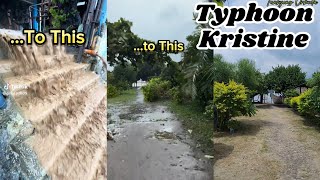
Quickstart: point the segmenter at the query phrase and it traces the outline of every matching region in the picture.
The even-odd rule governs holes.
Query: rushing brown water
[[[24,35],[19,32],[0,29],[0,60],[0,67],[3,64],[9,64],[10,73],[3,77],[3,80],[11,85],[9,91],[26,120],[32,123],[34,130],[25,141],[36,153],[41,164],[52,179],[86,179],[97,179],[106,176],[106,97],[106,89],[99,81],[99,76],[94,73],[87,70],[90,65],[75,63],[74,56],[66,53],[64,46],[53,46],[49,38],[44,46],[30,45],[10,45],[8,42],[12,39],[24,39]]]
[[[0,30],[0,39],[1,49],[6,55],[8,59],[13,60],[14,63],[12,67],[12,71],[17,75],[22,75],[43,70],[50,68],[54,66],[60,66],[64,63],[73,61],[73,59],[65,53],[65,49],[64,46],[53,46],[50,39],[48,37],[48,43],[42,46],[38,46],[34,43],[31,45],[10,45],[8,42],[12,39],[25,39],[24,35],[19,32],[7,30]]]

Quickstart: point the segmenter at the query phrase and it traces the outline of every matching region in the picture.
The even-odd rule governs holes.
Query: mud
[[[99,76],[92,72],[85,70],[89,69],[89,64],[76,64],[73,56],[66,53],[63,46],[53,46],[51,42],[41,46],[32,45],[12,46],[7,43],[10,39],[23,39],[21,32],[0,29],[0,50],[1,54],[0,65],[5,64],[6,68],[0,68],[0,77],[9,87],[5,92],[14,100],[18,107],[17,111],[21,112],[25,121],[32,124],[31,134],[24,138],[24,143],[34,151],[41,165],[52,179],[79,179],[80,177],[86,179],[98,179],[105,178],[106,174],[106,164],[107,160],[106,151],[106,90],[100,81]]]
[[[195,156],[195,153],[190,145],[192,140],[189,138],[188,133],[184,131],[181,124],[165,105],[146,103],[143,100],[143,93],[139,90],[135,101],[127,104],[108,104],[109,119],[108,130],[113,132],[115,142],[108,140],[108,179],[135,180],[196,180],[200,179],[203,180],[212,179],[212,172],[207,171],[206,165],[208,160],[204,158],[200,159]]]

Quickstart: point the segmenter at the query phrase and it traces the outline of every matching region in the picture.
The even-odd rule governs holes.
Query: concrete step
[[[10,52],[11,52],[13,57],[11,57],[14,63],[12,67],[12,71],[16,76],[21,75],[27,75],[33,73],[60,66],[61,67],[62,65],[70,63],[75,61],[74,56],[75,55],[66,54],[64,53],[48,54],[40,48],[34,45],[33,44],[32,48],[28,46],[10,46]]]
[[[103,160],[105,160],[106,150],[107,152],[107,148],[106,146],[102,148],[97,150],[95,153],[95,155],[92,162],[93,167],[92,165],[91,167],[88,174],[87,175],[86,179],[90,180],[94,179],[98,179],[95,177],[97,174],[97,173],[101,167],[101,163],[105,164],[104,165],[108,162]]]
[[[3,60],[0,60],[0,78],[4,78],[9,77],[14,75],[12,71],[11,70],[13,62],[9,60],[5,59],[1,59]]]
[[[99,83],[99,76],[91,72],[86,72],[76,80],[72,81],[64,90],[56,94],[52,94],[48,96],[44,99],[39,98],[35,98],[29,102],[19,103],[20,107],[24,113],[26,119],[27,119],[33,123],[37,123],[42,121],[47,118],[53,111],[59,109],[59,107],[68,105],[69,100],[75,98],[75,95],[82,93],[85,94],[87,90],[93,87]],[[78,102],[74,102],[73,105],[77,106]],[[77,99],[78,101],[82,101],[84,99]]]
[[[8,83],[12,86],[10,91],[18,103],[28,102],[32,99],[37,98],[45,99],[46,96],[59,93],[59,91],[64,90],[68,84],[75,80],[88,68],[89,64],[82,64],[70,63],[72,64],[67,64],[61,68],[57,67],[53,69],[44,70],[35,74],[26,75],[22,76],[12,76],[3,79]]]
[[[102,156],[96,164],[98,165],[96,169],[95,168],[95,173],[93,170],[90,172],[94,173],[90,175],[88,179],[93,180],[103,180],[107,179],[107,164],[106,166],[107,158],[107,152],[106,150],[102,152]],[[92,168],[93,169],[96,167]]]
[[[105,127],[106,109],[105,88],[100,86],[93,86],[87,93],[87,97],[83,97],[85,104],[81,104],[77,107],[73,107],[72,112],[73,110],[74,115],[70,115],[65,109],[56,110],[64,113],[60,116],[54,116],[41,123],[35,123],[36,129],[40,129],[42,131],[36,133],[28,140],[40,159],[42,165],[48,170],[54,165],[63,166],[60,162],[55,162],[62,158],[67,160],[66,164],[78,159],[63,157],[66,152],[70,156],[74,155],[77,156],[81,156],[81,153],[75,152],[75,149],[82,149],[78,146],[84,146],[90,150],[85,154],[89,155],[91,151],[90,148],[96,148],[102,146],[105,134],[106,129]],[[91,137],[86,138],[87,134]],[[80,162],[76,162],[77,165]]]

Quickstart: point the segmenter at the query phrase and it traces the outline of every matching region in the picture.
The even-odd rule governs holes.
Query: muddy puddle
[[[212,179],[212,173],[208,169],[208,160],[204,158],[196,158],[191,146],[189,145],[192,143],[187,132],[184,131],[181,124],[167,107],[163,105],[144,102],[142,93],[139,89],[135,100],[126,104],[108,104],[108,111],[109,116],[108,121],[108,130],[114,134],[114,141],[108,141],[108,179],[115,180],[119,179],[124,180],[196,180],[200,179],[203,180]]]

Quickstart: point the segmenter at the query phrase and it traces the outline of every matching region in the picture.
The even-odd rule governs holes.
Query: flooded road
[[[166,106],[153,103],[144,103],[142,90],[138,90],[135,100],[130,103],[124,104],[108,104],[108,130],[114,133],[114,141],[108,141],[108,179],[111,180],[203,180],[212,179],[212,173],[207,168],[208,159],[200,159],[196,158],[190,145],[192,142],[189,137],[187,132],[184,131],[181,124]]]

